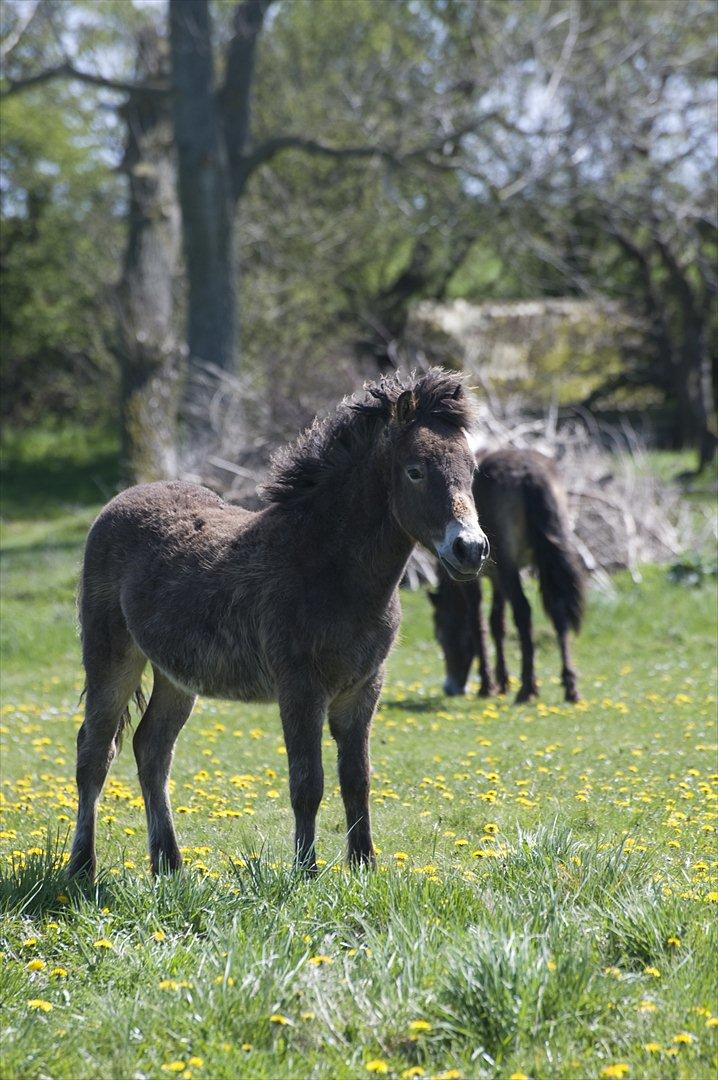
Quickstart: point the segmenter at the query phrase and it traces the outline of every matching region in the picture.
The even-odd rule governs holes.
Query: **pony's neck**
[[[389,465],[377,451],[369,454],[369,459],[353,468],[339,491],[333,495],[333,518],[336,523],[336,543],[345,549],[347,574],[357,579],[367,599],[373,594],[379,599],[389,596],[399,583],[414,545],[412,540],[400,526],[392,510]]]

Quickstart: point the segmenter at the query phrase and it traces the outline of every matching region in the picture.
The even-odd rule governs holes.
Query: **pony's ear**
[[[437,608],[438,602],[438,593],[436,592],[427,591],[427,595],[429,600],[433,607]]]
[[[407,389],[402,392],[396,401],[395,408],[395,417],[397,422],[401,425],[407,425],[414,417],[417,403],[413,390]]]

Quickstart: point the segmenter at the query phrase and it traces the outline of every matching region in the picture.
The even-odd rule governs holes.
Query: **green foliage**
[[[69,92],[67,87],[55,82],[2,102],[2,146],[0,165],[2,192],[2,238],[0,245],[4,297],[0,316],[0,338],[2,345],[3,410],[16,420],[34,420],[43,415],[73,413],[80,418],[111,417],[117,377],[108,347],[114,317],[110,287],[118,275],[122,238],[120,184],[108,167],[106,118],[99,124],[93,97]]]
[[[634,329],[620,349],[600,345],[576,361],[577,334],[557,335],[528,390],[557,385],[565,402],[602,390],[610,406],[674,410],[686,382],[682,357],[696,368],[718,333],[710,303],[717,240],[712,219],[714,157],[710,135],[701,138],[714,93],[712,61],[713,7],[707,0],[584,5],[589,16],[577,19],[556,0],[491,0],[477,5],[428,0],[296,0],[271,6],[259,42],[252,96],[252,150],[279,135],[309,140],[311,145],[278,152],[253,174],[237,211],[242,369],[305,419],[327,385],[345,387],[358,359],[367,374],[397,357],[409,306],[424,298],[511,299],[606,293],[630,309]],[[5,283],[2,330],[5,410],[30,420],[46,412],[110,416],[117,392],[115,368],[110,359],[113,318],[111,283],[119,278],[125,192],[117,175],[122,127],[117,95],[57,79],[3,101],[3,264]],[[161,24],[165,10],[160,5],[45,1],[6,65],[14,78],[60,62],[67,47],[86,69],[130,80],[136,33],[150,20]],[[214,3],[217,82],[222,78],[235,5]],[[699,402],[685,401],[674,441],[692,439],[701,426]],[[686,292],[692,293],[706,347],[692,346]],[[381,151],[335,156],[312,152],[313,145]],[[24,5],[6,0],[11,30]],[[710,379],[691,377],[690,386],[710,387]]]

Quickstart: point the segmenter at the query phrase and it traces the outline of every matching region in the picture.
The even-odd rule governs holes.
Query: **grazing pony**
[[[152,870],[175,869],[181,865],[167,786],[175,740],[191,713],[197,693],[238,701],[278,701],[286,744],[297,864],[315,870],[315,818],[323,792],[322,731],[325,715],[338,748],[338,770],[347,823],[350,862],[374,862],[369,815],[369,728],[382,685],[383,665],[401,619],[397,589],[413,546],[420,542],[435,551],[446,570],[463,581],[475,578],[488,554],[488,542],[479,525],[471,488],[475,464],[466,435],[473,421],[472,403],[459,375],[434,368],[420,378],[382,380],[342,403],[329,418],[315,421],[292,446],[277,453],[264,493],[266,507],[255,513],[228,504],[210,490],[185,482],[162,482],[126,489],[104,508],[90,530],[85,551],[80,607],[86,687],[85,717],[77,738],[78,817],[68,872],[94,874],[96,805],[147,661],[154,672],[153,692],[132,740],[146,809]]]
[[[580,630],[584,604],[583,574],[578,557],[572,545],[563,496],[552,461],[540,453],[508,449],[478,456],[473,492],[482,525],[491,544],[492,558],[485,571],[492,581],[493,595],[490,623],[496,651],[495,681],[501,694],[508,690],[508,676],[504,654],[505,602],[510,601],[520,641],[522,657],[521,684],[515,701],[524,702],[537,697],[530,606],[521,584],[520,569],[526,565],[537,569],[543,605],[556,630],[562,661],[562,681],[567,702],[579,701],[577,681],[570,654],[567,632]],[[481,696],[489,696],[496,691],[488,665],[486,627],[481,608],[481,585],[478,580],[464,584],[453,582],[440,568],[438,591],[428,594],[434,608],[435,633],[444,653],[446,669],[445,692],[449,695],[463,694],[473,658],[478,656]]]

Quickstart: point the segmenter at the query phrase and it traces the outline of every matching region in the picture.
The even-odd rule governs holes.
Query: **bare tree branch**
[[[340,160],[377,158],[398,166],[424,159],[436,168],[439,161],[434,155],[444,152],[446,148],[459,143],[463,137],[476,131],[482,123],[494,118],[493,114],[485,114],[427,144],[407,151],[403,151],[380,145],[359,145],[339,147],[310,138],[294,135],[282,135],[271,137],[256,146],[244,159],[244,167],[247,176],[285,150],[296,149],[314,156],[322,156]],[[460,169],[459,163],[447,167]]]
[[[76,81],[117,92],[131,94],[168,94],[169,86],[163,81],[157,80],[134,83],[108,78],[97,73],[81,70],[69,61],[63,63],[28,76],[20,77],[5,76],[7,87],[0,93],[0,97],[5,98],[58,78],[63,78]]]

